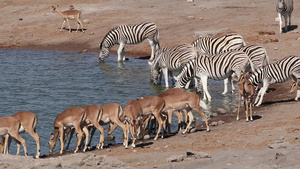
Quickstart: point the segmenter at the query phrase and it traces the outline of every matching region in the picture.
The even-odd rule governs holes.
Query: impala
[[[156,96],[151,96],[147,97],[144,97],[138,101],[140,104],[142,108],[143,112],[143,116],[145,116],[154,115],[154,116],[158,122],[159,125],[157,133],[154,139],[155,140],[157,140],[159,133],[161,130],[162,126],[164,122],[162,115],[162,111],[165,105],[164,99],[160,97]],[[163,134],[162,137],[163,139]],[[148,118],[147,120],[149,120]]]
[[[126,125],[126,137],[125,148],[129,148],[128,147],[129,129],[130,130],[133,141],[131,146],[134,147],[135,147],[135,143],[137,132],[138,134],[137,129],[142,127],[142,123],[141,121],[143,117],[143,110],[141,105],[138,101],[134,100],[132,100],[128,102],[124,109],[124,114],[121,119],[121,120],[125,119]]]
[[[65,130],[71,127],[75,127],[74,128],[77,133],[77,145],[75,150],[74,152],[75,154],[78,150],[84,133],[86,138],[85,141],[85,146],[83,150],[85,152],[88,142],[89,133],[85,123],[86,117],[86,113],[84,109],[80,107],[72,107],[63,111],[61,114],[57,115],[57,116],[54,122],[54,131],[55,132],[50,135],[49,146],[49,154],[52,154],[58,135],[60,136],[60,154],[62,154],[63,153]]]
[[[27,155],[26,141],[19,135],[19,130],[21,126],[21,124],[19,120],[15,118],[10,116],[11,117],[1,117],[0,120],[0,135],[5,137],[4,148],[3,152],[6,154],[8,153],[8,143],[9,137],[11,137],[16,140],[18,147],[20,147],[20,143],[21,143],[24,149],[24,153],[26,157]]]
[[[299,100],[298,99],[300,96],[300,86],[298,82],[297,81],[296,77],[292,76],[292,84],[290,88],[289,93],[293,92],[293,91],[297,90],[297,94],[296,95],[295,100]]]
[[[71,29],[70,27],[69,20],[73,20],[74,19],[76,20],[78,24],[76,32],[78,32],[79,26],[81,27],[82,32],[84,32],[83,27],[83,25],[80,19],[81,13],[80,11],[76,10],[71,10],[63,11],[63,12],[60,10],[58,4],[57,7],[52,6],[53,10],[54,11],[58,13],[61,17],[63,17],[64,20],[61,28],[60,30],[61,32],[65,23],[66,22],[67,22],[69,29],[69,33],[71,33]]]
[[[238,83],[238,93],[239,98],[238,99],[238,107],[237,116],[237,120],[239,120],[239,117],[241,97],[245,98],[244,99],[244,105],[245,109],[246,119],[247,123],[249,121],[249,117],[248,112],[249,114],[248,108],[249,106],[250,112],[250,118],[251,122],[253,120],[252,115],[252,105],[254,102],[255,86],[245,77],[248,75],[248,71],[247,73],[241,73]],[[248,104],[248,99],[250,100]]]
[[[86,111],[87,115],[86,123],[88,123],[89,128],[92,127],[92,130],[90,140],[88,145],[90,145],[94,134],[96,130],[96,127],[100,132],[100,140],[98,145],[97,146],[98,150],[99,148],[103,149],[104,143],[104,130],[102,126],[100,125],[104,125],[109,124],[109,126],[108,135],[112,133],[118,125],[119,126],[123,129],[124,140],[123,143],[125,146],[126,137],[125,139],[126,133],[126,125],[120,121],[119,117],[123,114],[123,110],[120,104],[116,103],[110,103],[101,106],[95,105],[89,105],[84,107],[85,111]],[[70,135],[69,143],[68,142],[67,149],[69,146],[69,144],[72,137],[73,133],[73,131]]]
[[[165,101],[165,107],[164,111],[166,111],[168,115],[168,129],[170,133],[170,126],[172,118],[172,112],[177,110],[178,111],[185,109],[187,110],[188,114],[189,122],[186,128],[183,132],[183,134],[185,134],[189,128],[193,120],[193,115],[191,111],[191,110],[195,110],[196,111],[202,116],[205,121],[207,127],[207,131],[209,131],[209,128],[206,116],[204,112],[200,110],[199,106],[206,107],[205,103],[201,101],[199,96],[195,93],[191,92],[174,92],[173,94],[171,91],[169,95],[162,96]]]

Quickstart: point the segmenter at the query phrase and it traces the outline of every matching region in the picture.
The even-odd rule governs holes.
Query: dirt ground
[[[265,0],[199,0],[189,3],[185,0],[81,0],[65,1],[57,0],[53,1],[43,0],[3,0],[0,4],[1,11],[4,15],[0,19],[0,47],[6,49],[27,49],[80,51],[99,53],[99,44],[107,32],[114,27],[124,24],[132,24],[147,21],[156,23],[159,30],[161,47],[193,42],[199,36],[211,36],[233,32],[241,34],[247,44],[259,44],[265,47],[270,58],[271,63],[289,55],[300,55],[300,36],[298,31],[300,4],[294,0],[294,11],[292,17],[292,24],[287,33],[279,34],[279,23],[274,19],[278,16],[275,7],[277,1]],[[221,113],[216,117],[212,118],[210,123],[223,119],[225,124],[220,123],[216,126],[211,126],[211,133],[202,130],[184,135],[180,134],[156,141],[148,140],[136,148],[124,149],[121,145],[111,146],[103,150],[97,150],[77,155],[68,155],[32,161],[24,157],[1,156],[0,165],[13,168],[17,165],[28,166],[28,168],[37,168],[41,166],[48,166],[48,168],[74,168],[78,165],[90,167],[89,163],[99,160],[96,167],[103,168],[128,168],[132,167],[145,168],[270,168],[299,168],[300,118],[300,104],[294,100],[296,93],[287,93],[291,81],[283,83],[270,86],[271,92],[265,95],[262,106],[255,108],[255,121],[247,123],[242,116],[240,121],[235,121],[234,115],[224,120]],[[82,19],[84,23],[85,33],[75,31],[76,23],[71,20],[72,33],[68,33],[66,29],[61,32],[59,30],[63,20],[57,13],[52,12],[52,5],[60,5],[61,10],[67,10],[71,4],[77,9],[82,11]],[[136,57],[150,56],[150,48],[147,41],[137,45],[126,46],[125,55]],[[112,48],[111,53],[116,53],[118,46]],[[81,161],[80,165],[72,161]],[[225,114],[232,114],[235,112],[226,112]],[[54,164],[53,161],[62,161]]]

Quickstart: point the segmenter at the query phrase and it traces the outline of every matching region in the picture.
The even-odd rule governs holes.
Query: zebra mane
[[[119,26],[112,28],[104,37],[101,43],[100,42],[100,47],[101,49],[105,41],[109,36],[111,34],[113,33],[111,32],[116,32],[118,30]],[[114,45],[110,46],[108,47],[110,48]]]

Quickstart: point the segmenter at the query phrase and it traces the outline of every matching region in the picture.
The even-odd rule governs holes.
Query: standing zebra
[[[276,7],[277,13],[278,11],[278,16],[280,28],[280,35],[282,32],[282,16],[284,17],[285,23],[285,32],[287,32],[287,19],[289,16],[289,27],[291,24],[291,15],[293,11],[293,0],[278,0],[278,2]]]
[[[267,90],[269,85],[272,84],[277,83],[281,83],[286,81],[293,76],[294,77],[299,80],[300,80],[300,57],[296,56],[290,56],[286,57],[281,60],[271,64],[263,68],[261,68],[257,70],[250,76],[249,81],[255,85],[257,87],[259,83],[263,83],[263,87],[259,90],[258,94],[254,103],[257,106],[261,105],[263,98],[264,95]]]
[[[259,45],[251,44],[253,45],[249,45],[239,48],[235,49],[235,51],[240,51],[246,53],[250,59],[252,61],[254,70],[255,70],[264,66],[264,65],[265,61],[267,63],[265,65],[269,65],[269,58],[268,56],[265,48]],[[202,90],[201,85],[198,85],[197,88],[197,92],[199,92]],[[232,87],[232,91],[234,89],[233,82],[231,82]],[[225,88],[224,91],[222,94],[227,92],[227,90]],[[247,70],[251,69],[251,67],[249,67],[245,70]],[[201,84],[201,81],[197,83],[200,84]],[[225,83],[227,83],[226,80]]]
[[[169,71],[172,78],[172,71],[178,70],[183,67],[186,63],[192,59],[194,59],[197,57],[197,53],[195,49],[192,45],[188,44],[181,44],[181,45],[169,47],[164,47],[160,49],[157,50],[156,53],[155,57],[153,61],[149,61],[149,63],[151,71],[151,79],[155,85],[159,83],[157,82],[161,80],[161,73],[160,73],[162,70],[164,77],[165,81],[165,85],[168,89],[169,86],[168,81],[168,73]]]
[[[146,39],[148,39],[151,49],[151,55],[150,60],[153,60],[154,56],[155,48],[158,49],[159,47],[159,33],[157,27],[154,23],[146,22],[135,25],[123,25],[114,28],[107,33],[103,39],[100,45],[100,50],[99,61],[102,62],[109,56],[109,51],[115,44],[119,44],[119,48],[117,52],[118,54],[118,60],[116,61],[120,62],[121,60],[121,52],[123,56],[123,61],[125,61],[124,50],[125,52],[125,45],[128,44],[138,44],[142,42]]]
[[[235,73],[239,78],[241,71],[245,72],[249,63],[253,71],[253,65],[251,61],[248,56],[244,52],[236,51],[229,51],[231,52],[222,53],[217,55],[211,56],[204,55],[188,62],[183,68],[179,75],[174,79],[176,80],[175,85],[176,88],[183,88],[186,84],[186,83],[190,81],[192,77],[200,78],[202,83],[204,92],[204,96],[203,100],[211,101],[211,97],[207,89],[207,80],[208,78],[216,80],[232,79],[231,78],[232,73]],[[227,85],[224,86],[227,87]]]
[[[199,56],[204,55],[213,56],[221,53],[226,52],[240,48],[246,45],[246,44],[241,35],[234,33],[229,33],[231,34],[226,34],[221,36],[210,38],[212,37],[201,37],[194,41],[192,44],[197,50]],[[226,85],[228,84],[228,78],[224,80],[224,90],[222,94],[226,94],[227,92],[227,86],[225,86]],[[232,92],[234,91],[234,87],[232,79],[231,80]],[[201,83],[197,83],[197,89],[201,88]]]

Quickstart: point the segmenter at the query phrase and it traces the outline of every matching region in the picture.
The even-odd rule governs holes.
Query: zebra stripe
[[[223,80],[227,78],[231,79],[231,76],[233,72],[239,77],[241,71],[245,71],[249,63],[253,69],[252,63],[248,56],[244,52],[236,51],[229,51],[231,52],[222,53],[217,55],[211,56],[204,55],[188,62],[183,68],[179,75],[175,78],[176,80],[175,87],[179,88],[183,88],[186,84],[193,77],[200,78],[203,86],[204,94],[204,100],[206,100],[206,96],[210,102],[211,101],[211,97],[207,89],[207,80],[208,78],[216,80]]]
[[[194,41],[192,44],[197,50],[200,54],[198,55],[208,55],[212,56],[217,54],[225,52],[239,48],[245,46],[246,44],[243,39],[241,35],[234,33],[230,33],[232,34],[227,34],[225,35],[212,38],[210,37],[201,37]]]
[[[268,64],[269,66],[269,58],[268,56],[265,48],[259,45],[252,44],[254,45],[249,45],[239,48],[235,49],[235,50],[245,52],[248,56],[252,62],[255,70],[264,66],[265,61],[267,66]]]
[[[184,66],[189,60],[194,59],[197,57],[197,53],[195,49],[192,45],[188,44],[181,44],[181,45],[169,47],[164,47],[156,51],[155,59],[151,62],[150,60],[149,63],[151,71],[151,80],[156,84],[158,84],[161,79],[160,72],[162,71],[164,75],[165,83],[166,87],[169,87],[168,80],[168,72],[170,72],[171,77],[172,75],[172,71],[178,70]]]
[[[256,106],[257,106],[261,105],[263,98],[264,95],[270,84],[279,83],[285,82],[286,81],[293,76],[297,79],[300,79],[300,57],[296,56],[289,56],[281,60],[271,64],[263,68],[261,68],[257,70],[250,76],[249,81],[255,85],[257,87],[259,83],[263,83],[263,87],[260,89],[257,97],[255,101]]]
[[[115,44],[119,44],[120,45],[118,51],[118,61],[121,61],[121,51],[124,54],[124,48],[126,44],[138,44],[142,42],[146,39],[148,39],[152,51],[150,59],[151,61],[154,57],[155,48],[159,49],[159,33],[157,27],[154,23],[149,22],[145,22],[135,25],[123,25],[114,28],[107,33],[103,39],[100,45],[100,50],[99,61],[102,62],[109,56],[109,51]],[[123,61],[125,60],[125,56],[124,55]]]
[[[278,16],[280,28],[280,35],[282,32],[282,16],[284,17],[285,23],[285,32],[287,32],[287,18],[289,18],[289,25],[291,25],[291,15],[293,11],[293,0],[278,0],[278,2],[276,7],[277,13],[278,11]]]

